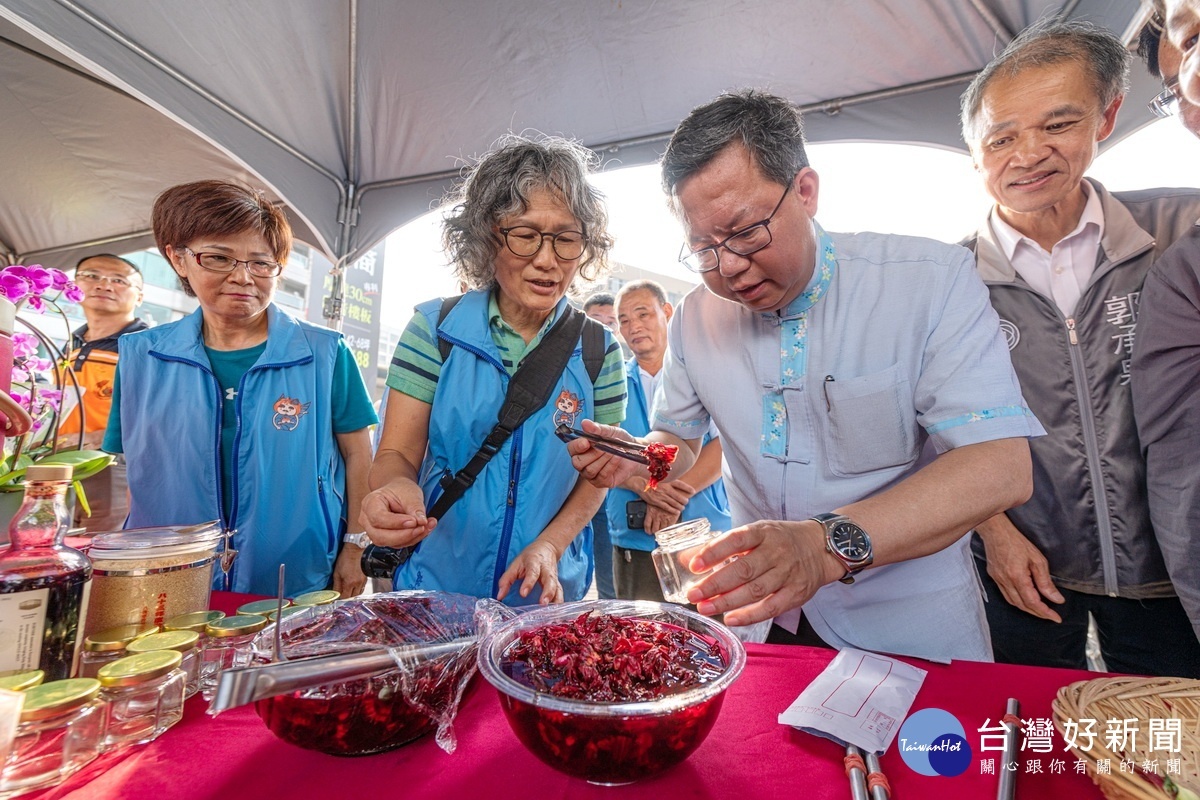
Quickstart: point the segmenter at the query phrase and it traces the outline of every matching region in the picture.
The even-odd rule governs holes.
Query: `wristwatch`
[[[361,548],[365,548],[373,543],[366,532],[360,532],[358,533],[348,533],[343,536],[343,543],[350,544]]]
[[[810,518],[822,525],[825,531],[825,549],[839,560],[846,567],[846,574],[838,580],[847,584],[854,584],[854,576],[873,563],[873,549],[870,537],[865,531],[846,516],[832,513],[823,513]]]

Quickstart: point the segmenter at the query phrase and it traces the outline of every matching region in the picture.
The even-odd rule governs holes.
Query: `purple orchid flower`
[[[70,302],[75,303],[80,303],[84,298],[84,291],[74,283],[68,283],[64,290],[63,296]]]
[[[36,354],[38,350],[39,342],[38,338],[33,334],[21,332],[15,332],[12,337],[13,343],[13,351],[14,359],[18,360],[22,360]]]
[[[15,304],[19,303],[29,295],[32,289],[32,285],[22,274],[15,272],[12,266],[0,273],[0,294]]]
[[[47,268],[47,271],[50,275],[52,279],[52,288],[56,290],[65,290],[71,283],[69,276],[61,270],[54,268]]]
[[[26,306],[31,309],[39,313],[43,313],[45,309],[45,304],[40,296],[36,294],[30,294],[26,299]]]
[[[40,296],[53,286],[54,278],[50,271],[46,268],[39,264],[29,265],[26,269],[26,278],[33,284],[35,293]]]

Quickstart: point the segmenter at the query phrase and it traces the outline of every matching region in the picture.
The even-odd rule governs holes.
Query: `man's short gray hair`
[[[961,98],[961,123],[964,140],[970,145],[980,134],[975,128],[984,94],[989,84],[996,78],[1012,78],[1028,69],[1073,62],[1081,63],[1089,72],[1102,111],[1127,90],[1130,55],[1118,37],[1110,31],[1094,24],[1079,20],[1066,21],[1050,18],[1034,24],[1023,31],[973,79]]]
[[[495,148],[470,169],[449,200],[455,204],[443,221],[443,244],[450,257],[457,277],[472,289],[492,286],[495,280],[494,258],[505,243],[494,229],[501,220],[522,213],[527,209],[530,195],[541,188],[558,195],[579,222],[588,241],[579,264],[578,275],[589,282],[608,270],[607,255],[614,242],[608,232],[608,216],[602,194],[588,182],[588,173],[598,166],[598,159],[593,152],[571,140],[548,136],[533,138],[511,135],[500,140]]]
[[[625,284],[620,288],[617,294],[617,302],[626,295],[635,291],[645,290],[651,292],[661,306],[667,304],[667,296],[664,288],[659,282],[649,279],[639,279]]]
[[[736,142],[745,147],[766,177],[783,186],[788,185],[799,171],[808,166],[801,114],[795,105],[784,98],[754,89],[723,93],[712,101],[696,108],[680,123],[672,136],[662,161],[662,185],[669,198],[674,198],[678,184],[702,169],[730,144]]]

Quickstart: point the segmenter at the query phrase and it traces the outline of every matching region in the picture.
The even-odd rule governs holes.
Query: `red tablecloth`
[[[777,716],[832,659],[832,651],[800,647],[750,645],[746,672],[729,690],[721,715],[708,738],[688,760],[659,776],[624,787],[599,787],[559,774],[530,755],[510,731],[493,689],[478,677],[467,694],[455,725],[459,745],[453,755],[441,751],[430,736],[389,753],[350,759],[306,751],[275,739],[248,706],[209,718],[199,695],[189,701],[184,720],[151,744],[102,758],[61,786],[41,794],[38,798],[130,798],[134,800],[275,797],[290,799],[360,797],[465,798],[475,797],[600,798],[791,798],[844,800],[850,796],[839,746],[776,723]],[[912,710],[933,707],[948,710],[962,721],[975,757],[967,772],[955,778],[925,777],[905,766],[894,745],[881,760],[897,800],[994,799],[998,778],[981,772],[978,728],[1002,715],[1009,695],[1022,700],[1022,718],[1051,717],[1050,704],[1059,686],[1095,676],[1082,672],[966,662],[946,666],[912,661],[930,672]],[[1091,800],[1102,796],[1087,777],[1077,773],[1057,734],[1053,753],[1040,756],[1043,773],[1018,775],[1019,800]],[[214,594],[213,607],[232,612],[247,596]],[[1066,772],[1051,774],[1050,758],[1065,760]]]

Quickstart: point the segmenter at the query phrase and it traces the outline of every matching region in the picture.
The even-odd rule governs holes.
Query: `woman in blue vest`
[[[280,562],[286,564],[286,592],[290,596],[331,586],[346,596],[358,594],[366,582],[360,566],[361,547],[343,541],[348,521],[355,531],[370,466],[369,426],[378,421],[353,356],[339,333],[289,317],[271,302],[293,239],[286,216],[261,194],[224,181],[203,181],[169,188],[157,198],[152,215],[157,245],[176,273],[185,293],[197,297],[199,308],[183,320],[121,337],[111,412],[103,449],[126,454],[131,505],[126,527],[184,525],[219,519],[232,534],[230,546],[239,552],[229,573],[216,572],[213,585],[229,591],[275,595]]]
[[[443,316],[441,298],[419,305],[398,343],[389,374],[387,412],[363,510],[366,530],[376,544],[398,547],[420,546],[393,574],[394,588],[436,589],[496,598],[513,605],[581,599],[591,583],[593,565],[590,523],[605,494],[579,478],[554,430],[560,422],[575,426],[585,417],[619,422],[624,417],[625,379],[619,346],[605,330],[603,364],[593,381],[578,345],[551,392],[549,401],[516,429],[457,502],[438,520],[426,515],[442,493],[441,477],[458,472],[472,459],[495,424],[512,375],[568,307],[566,295],[578,276],[592,281],[605,269],[610,240],[602,197],[586,180],[592,154],[565,139],[510,137],[469,171],[445,222],[443,238],[459,279],[470,290]]]

